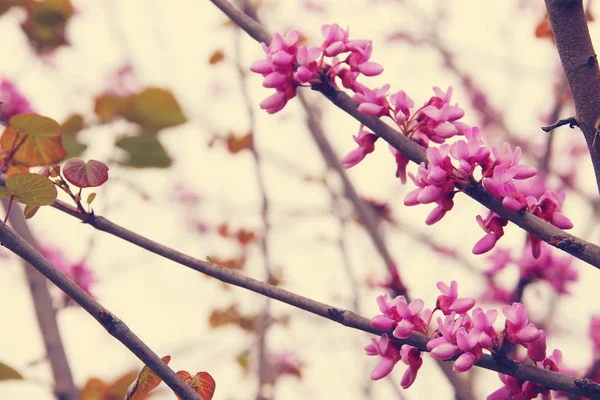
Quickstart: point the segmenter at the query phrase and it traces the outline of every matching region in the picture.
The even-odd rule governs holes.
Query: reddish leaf
[[[80,400],[106,400],[106,396],[108,388],[105,382],[97,378],[90,378],[80,392],[79,397]]]
[[[198,372],[193,378],[190,373],[186,371],[178,371],[177,374],[183,381],[205,400],[211,400],[215,392],[216,384],[214,380],[210,374],[206,372]]]
[[[162,379],[155,374],[148,366],[144,366],[138,375],[136,380],[129,388],[126,395],[125,400],[142,400],[149,392],[155,388],[161,383]],[[170,361],[171,356],[166,356],[161,359],[167,366]]]
[[[212,311],[209,317],[209,324],[211,328],[215,328],[224,326],[230,324],[237,323],[241,318],[238,306],[234,304],[225,309],[216,309]]]
[[[28,167],[48,165],[62,161],[67,155],[67,151],[63,148],[60,136],[53,137],[45,136],[23,136],[23,133],[13,127],[7,127],[4,131],[0,140],[0,147],[7,151],[11,151],[14,145],[25,138],[23,143],[16,152],[13,158],[16,163],[21,164]]]
[[[217,50],[215,50],[211,55],[209,59],[209,63],[210,65],[214,65],[223,61],[225,56],[223,51],[219,49]]]
[[[235,154],[245,149],[250,149],[252,145],[252,135],[251,133],[241,136],[237,136],[231,132],[227,137],[226,141],[228,150],[230,153]]]
[[[237,239],[239,243],[243,246],[245,246],[251,244],[255,239],[255,232],[242,228],[237,231]]]
[[[107,181],[109,168],[102,162],[94,160],[89,160],[87,163],[80,159],[72,159],[67,161],[62,170],[65,177],[68,181],[79,188],[96,187],[101,185]]]
[[[205,400],[211,400],[214,394],[216,387],[216,383],[210,374],[206,372],[198,372],[194,377],[192,383],[192,388],[197,393]]]
[[[544,16],[542,19],[538,24],[535,29],[535,36],[538,38],[547,38],[553,41],[554,41],[552,30],[550,23],[548,14],[546,12]]]
[[[226,238],[229,237],[229,228],[227,223],[223,223],[217,227],[217,233],[221,236]]]

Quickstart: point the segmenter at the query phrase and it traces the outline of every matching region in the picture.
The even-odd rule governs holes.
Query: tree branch
[[[558,53],[573,96],[576,113],[575,118],[586,140],[589,149],[598,187],[600,192],[600,154],[598,153],[600,142],[596,143],[597,129],[596,124],[600,116],[600,72],[597,59],[589,33],[582,0],[545,0],[546,5]]]
[[[63,211],[96,228],[177,263],[226,283],[243,288],[290,305],[354,329],[377,335],[388,334],[391,339],[399,343],[408,344],[426,352],[427,337],[414,333],[407,339],[403,340],[394,338],[391,331],[387,332],[376,328],[372,326],[370,320],[353,312],[322,303],[271,285],[246,276],[235,270],[200,260],[163,245],[120,226],[101,216],[89,215],[80,215],[74,207],[57,200],[53,203],[53,207]],[[600,384],[588,379],[580,379],[504,358],[496,360],[493,356],[484,354],[475,365],[515,377],[519,379],[538,383],[549,389],[562,391],[594,399],[600,399]]]
[[[461,189],[468,195],[492,211],[553,246],[562,250],[600,269],[600,247],[570,234],[527,212],[515,213],[509,211],[504,208],[499,200],[487,193],[480,184]],[[362,123],[412,161],[418,164],[428,162],[426,157],[424,148],[395,130],[378,118],[359,113],[357,104],[346,94],[336,90],[330,86],[322,85],[321,87],[312,89],[319,91],[333,103]],[[259,24],[249,18],[225,0],[209,0],[226,14],[243,29],[253,37],[268,38],[265,43],[270,43],[271,39],[267,31]],[[579,116],[577,120],[581,123]]]
[[[67,294],[98,321],[111,335],[121,342],[134,354],[151,369],[179,396],[185,400],[203,400],[196,393],[165,364],[161,360],[158,356],[127,327],[124,322],[111,313],[76,284],[67,277],[47,260],[32,246],[5,224],[0,224],[0,240],[1,244],[27,262]]]
[[[28,283],[33,302],[35,312],[44,345],[55,383],[55,395],[60,400],[75,400],[79,399],[79,393],[74,383],[70,366],[66,355],[56,317],[57,312],[53,305],[52,300],[45,277],[23,259],[21,259]],[[17,204],[12,204],[12,211],[9,216],[9,221],[17,233],[35,248],[39,247],[24,218],[22,208]],[[2,199],[3,206],[7,211],[8,199]]]

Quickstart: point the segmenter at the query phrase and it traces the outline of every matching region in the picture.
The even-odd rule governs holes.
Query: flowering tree
[[[228,19],[224,29],[235,30],[233,55],[221,49],[211,50],[208,65],[233,65],[247,122],[246,133],[212,127],[211,106],[206,104],[208,114],[192,118],[174,92],[161,85],[142,84],[132,60],[117,69],[88,106],[74,108],[62,119],[32,107],[36,98],[26,96],[13,77],[1,78],[0,97],[2,198],[7,212],[0,230],[0,243],[22,260],[53,381],[50,392],[60,399],[142,399],[164,381],[180,399],[212,399],[216,381],[226,386],[237,378],[216,371],[221,362],[257,379],[256,399],[274,399],[282,394],[284,377],[301,379],[315,369],[294,339],[291,324],[301,327],[302,338],[314,341],[319,329],[300,319],[308,313],[372,335],[363,349],[344,345],[342,353],[367,353],[369,374],[353,362],[348,372],[371,379],[360,382],[361,397],[378,397],[381,380],[402,371],[391,385],[399,399],[415,390],[425,397],[427,381],[440,370],[447,380],[447,398],[471,399],[600,398],[599,317],[586,313],[589,335],[588,358],[571,365],[567,349],[557,345],[566,332],[572,343],[578,332],[567,328],[568,317],[557,317],[556,303],[569,301],[580,275],[600,266],[600,247],[582,237],[593,237],[593,224],[587,233],[576,229],[586,218],[568,213],[570,197],[575,197],[596,216],[598,201],[585,187],[587,176],[579,171],[589,155],[600,191],[600,160],[597,149],[600,115],[600,72],[587,27],[593,20],[591,4],[576,0],[546,0],[546,9],[522,3],[517,9],[539,19],[532,28],[538,41],[560,55],[561,72],[555,74],[551,112],[545,116],[538,134],[524,137],[511,131],[505,110],[497,109],[436,28],[453,9],[440,4],[433,23],[420,11],[415,13],[432,31],[387,30],[385,42],[420,49],[430,46],[441,58],[457,87],[431,82],[433,93],[421,93],[384,81],[388,67],[376,59],[377,40],[352,34],[349,27],[333,22],[320,25],[321,38],[307,36],[296,25],[271,35],[258,17],[270,7],[245,1],[210,0]],[[249,333],[254,339],[230,357],[213,356],[176,373],[167,364],[177,356],[159,356],[106,306],[112,293],[95,294],[100,281],[89,255],[106,234],[227,284],[199,299],[208,309],[205,353],[225,340],[224,328]],[[115,181],[125,180],[124,191],[147,200],[141,169],[162,171],[149,177],[155,188],[173,162],[173,153],[163,143],[166,132],[194,122],[210,133],[206,153],[223,150],[228,163],[240,154],[247,154],[256,184],[259,223],[244,226],[227,212],[228,218],[197,217],[199,206],[215,193],[199,195],[186,178],[168,180],[168,204],[184,210],[186,231],[207,241],[218,238],[221,244],[207,246],[204,255],[194,257],[167,246],[126,228],[96,211],[97,199],[109,199]],[[269,163],[326,193],[331,205],[325,218],[335,217],[341,230],[334,245],[342,256],[352,300],[342,305],[331,305],[300,294],[290,288],[293,272],[278,267],[275,231],[277,202],[269,185],[273,178]],[[77,384],[57,317],[79,305],[146,365],[131,373],[112,363],[116,380],[87,377]],[[84,14],[67,1],[0,2],[1,18],[21,18],[20,28],[34,57],[50,65],[69,44],[68,26]],[[259,121],[286,113],[296,102],[306,117],[305,124],[327,167],[325,173],[274,156],[260,144]],[[34,236],[26,219],[41,220],[38,210],[53,207],[93,232],[85,256],[74,263],[55,240]],[[340,158],[329,141],[317,94],[345,112],[345,119],[356,125],[355,147]],[[398,189],[390,202],[363,196],[348,176],[376,158],[393,160],[378,167],[369,177],[389,176]],[[346,236],[352,226],[360,228],[373,245],[379,258],[367,257],[369,272],[352,269],[353,249]],[[249,311],[242,300],[221,307],[218,300],[233,285],[266,299],[257,310]],[[127,131],[117,136],[104,157],[92,156],[96,141],[84,142],[85,132],[102,129]],[[307,286],[324,285],[327,292],[335,292],[322,258],[310,253],[308,260],[317,267]],[[208,161],[201,173],[212,178],[204,189],[226,185],[225,171]],[[243,33],[254,39],[262,57],[247,63],[242,53]],[[23,380],[27,374],[1,359],[1,380]],[[585,145],[571,138],[560,144],[556,135],[567,125],[584,133]],[[252,97],[253,72],[271,93],[257,105]],[[398,252],[391,240],[393,227],[414,243]],[[331,339],[318,350],[331,365],[338,364]],[[303,1],[304,13],[320,15],[327,11],[319,2]],[[186,311],[186,323],[179,331],[194,329],[199,307]],[[404,206],[429,228],[408,225],[409,216],[397,217]],[[155,311],[149,316],[163,328],[173,328],[166,314]],[[293,318],[276,308],[280,302],[304,311]],[[165,209],[136,220],[159,224]],[[436,270],[435,264],[464,266],[464,272]],[[228,188],[239,197],[246,190],[238,180]],[[262,279],[251,278],[250,270],[257,259]],[[136,272],[135,282],[150,281],[150,272]],[[377,279],[370,269],[377,263],[386,267]],[[409,10],[411,5],[382,2],[383,6]],[[77,241],[72,228],[62,235],[70,242]],[[98,261],[118,252],[112,244]],[[470,99],[470,107],[461,106],[454,97]],[[475,212],[470,197],[487,209]],[[491,371],[479,388],[480,371]],[[226,89],[214,87],[212,94],[217,99]],[[425,256],[418,256],[411,246],[423,247]],[[234,256],[224,255],[222,247],[232,248]],[[185,308],[183,299],[175,301],[174,308]],[[49,281],[63,292],[53,294]],[[431,278],[415,284],[415,276]],[[195,155],[192,165],[205,161]],[[287,346],[274,346],[275,337]],[[462,288],[472,284],[473,294]],[[193,285],[203,291],[201,280]],[[122,157],[111,155],[118,148]]]

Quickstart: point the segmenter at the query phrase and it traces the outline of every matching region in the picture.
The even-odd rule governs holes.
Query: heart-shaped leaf
[[[210,374],[206,372],[198,372],[193,378],[190,373],[186,371],[178,371],[177,374],[183,381],[205,400],[211,400],[215,392],[216,384],[214,380]]]
[[[138,375],[136,380],[134,382],[129,388],[125,397],[125,400],[142,400],[149,392],[155,388],[161,383],[162,379],[155,374],[148,366],[144,366]],[[166,365],[170,362],[171,356],[166,356],[161,359]]]
[[[20,173],[8,177],[6,181],[6,189],[0,190],[0,198],[7,198],[14,197],[14,200],[27,205],[38,206],[50,205],[57,197],[57,191],[55,185],[47,178],[39,174],[27,173]]]
[[[108,180],[108,166],[99,161],[93,160],[86,162],[80,159],[72,159],[67,161],[62,170],[65,177],[68,181],[79,188],[96,187],[101,185]]]
[[[36,114],[30,113],[26,114],[18,114],[9,119],[9,124],[20,132],[31,136],[40,137],[56,137],[60,135],[61,129],[59,124],[53,119]]]

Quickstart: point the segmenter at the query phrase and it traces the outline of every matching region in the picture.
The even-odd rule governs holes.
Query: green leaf
[[[36,214],[40,207],[41,206],[38,206],[26,205],[24,209],[24,216],[26,219],[30,219],[31,218]]]
[[[167,168],[173,163],[165,149],[159,141],[156,134],[143,134],[135,136],[123,138],[117,141],[116,146],[127,152],[127,157],[124,161],[118,162],[122,165],[137,168]]]
[[[87,145],[79,141],[78,134],[81,130],[85,128],[85,123],[82,116],[78,114],[74,114],[64,121],[61,127],[63,148],[67,151],[68,158],[74,158],[78,157],[87,149]]]
[[[21,374],[11,367],[1,362],[0,363],[0,381],[5,380],[23,380],[24,378]]]
[[[60,135],[61,129],[59,124],[53,119],[36,114],[31,113],[29,114],[18,114],[9,119],[9,124],[20,132],[31,136],[40,137],[56,137]]]
[[[6,187],[15,200],[26,205],[37,206],[42,206],[51,204],[57,197],[57,191],[55,185],[47,178],[41,175],[30,173],[20,173],[8,177],[6,183]],[[0,197],[6,198],[4,191],[0,191]]]
[[[161,128],[172,127],[186,122],[187,119],[174,96],[170,91],[159,88],[148,88],[134,96],[134,106],[143,125],[149,125]]]

